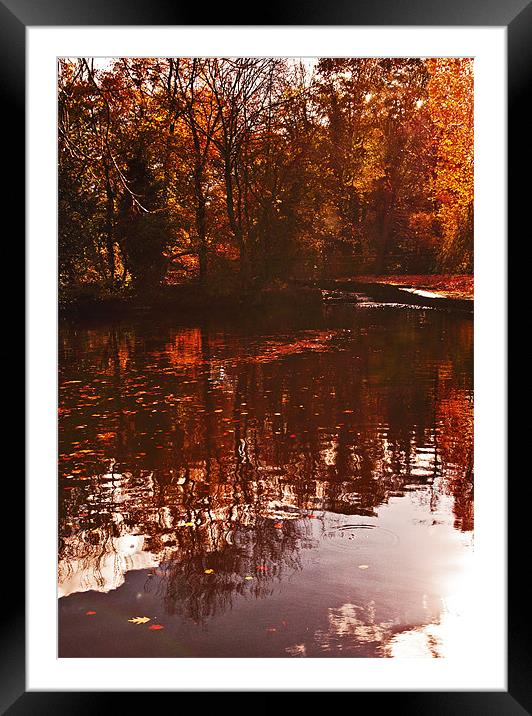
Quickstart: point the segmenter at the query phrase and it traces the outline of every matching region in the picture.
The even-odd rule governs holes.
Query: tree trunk
[[[106,220],[105,224],[106,244],[108,265],[112,286],[115,280],[116,266],[114,243],[114,233],[113,229],[114,219],[114,194],[111,186],[109,168],[106,162],[105,167],[106,201]]]
[[[249,283],[250,270],[249,263],[249,258],[247,254],[247,248],[244,241],[242,229],[235,214],[232,174],[226,162],[225,177],[227,213],[230,227],[240,252],[240,277],[243,288]]]
[[[382,273],[385,268],[391,228],[393,208],[395,199],[394,192],[388,181],[384,188],[382,198],[380,205],[380,235],[378,241],[376,263],[375,269],[378,274]]]
[[[199,275],[200,284],[204,285],[206,279],[207,269],[207,254],[206,231],[206,201],[203,189],[203,167],[198,162],[195,167],[194,176],[196,204],[196,227],[198,239]]]

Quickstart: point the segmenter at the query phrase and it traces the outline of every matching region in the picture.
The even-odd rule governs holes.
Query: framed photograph
[[[511,590],[521,542],[508,531],[507,362],[507,221],[526,205],[523,186],[507,179],[507,156],[517,155],[531,60],[532,10],[525,0],[490,9],[470,2],[341,7],[269,8],[262,24],[244,24],[217,9],[204,26],[199,11],[158,4],[0,1],[6,99],[21,115],[9,134],[26,147],[25,171],[20,156],[11,165],[25,185],[28,319],[28,400],[26,492],[15,497],[26,513],[25,609],[20,583],[2,636],[1,706],[7,713],[101,711],[114,692],[354,691],[426,713],[528,713],[532,707],[521,591]],[[512,525],[525,522],[523,501],[514,496]]]

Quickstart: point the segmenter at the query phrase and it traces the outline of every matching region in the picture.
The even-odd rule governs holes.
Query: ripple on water
[[[346,524],[326,529],[321,539],[338,550],[354,550],[391,547],[399,543],[399,538],[395,533],[389,530],[375,525],[367,524]]]

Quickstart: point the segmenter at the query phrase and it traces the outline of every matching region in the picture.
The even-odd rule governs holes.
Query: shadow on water
[[[394,656],[413,644],[430,657],[444,654],[442,597],[448,597],[448,574],[459,574],[461,561],[470,548],[473,525],[473,326],[470,318],[432,311],[368,306],[331,306],[313,321],[266,316],[261,320],[176,327],[174,320],[124,322],[116,325],[63,326],[60,331],[59,524],[60,656]],[[149,615],[151,624],[133,625],[127,621],[138,614]],[[163,625],[164,639],[148,628]]]

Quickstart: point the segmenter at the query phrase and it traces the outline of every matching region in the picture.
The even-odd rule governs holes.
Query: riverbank
[[[224,294],[214,293],[197,285],[184,285],[162,287],[156,292],[126,295],[98,293],[86,291],[71,295],[59,304],[60,317],[77,319],[94,318],[117,318],[155,314],[173,314],[180,316],[210,315],[214,316],[256,311],[258,312],[309,311],[320,309],[322,304],[322,294],[320,288],[307,286],[278,286]]]
[[[345,277],[328,281],[325,288],[347,291],[361,291],[367,293],[377,300],[390,301],[469,312],[473,313],[474,299],[474,277],[470,275],[408,275],[374,276],[367,276]]]
[[[319,310],[323,304],[323,291],[343,291],[353,293],[359,292],[367,294],[377,301],[391,302],[463,311],[473,313],[473,276],[417,275],[361,276],[324,280],[312,284],[294,283],[225,294],[215,293],[196,284],[187,284],[162,287],[155,292],[140,294],[114,294],[90,290],[82,290],[72,293],[58,304],[60,317],[76,319],[124,318],[142,315],[173,315],[180,317],[240,315],[246,313],[301,313]]]
[[[403,275],[381,276],[361,276],[356,278],[362,282],[369,283],[384,284],[410,290],[423,291],[439,297],[466,300],[473,300],[474,296],[474,275],[449,275],[439,274],[437,275]]]

